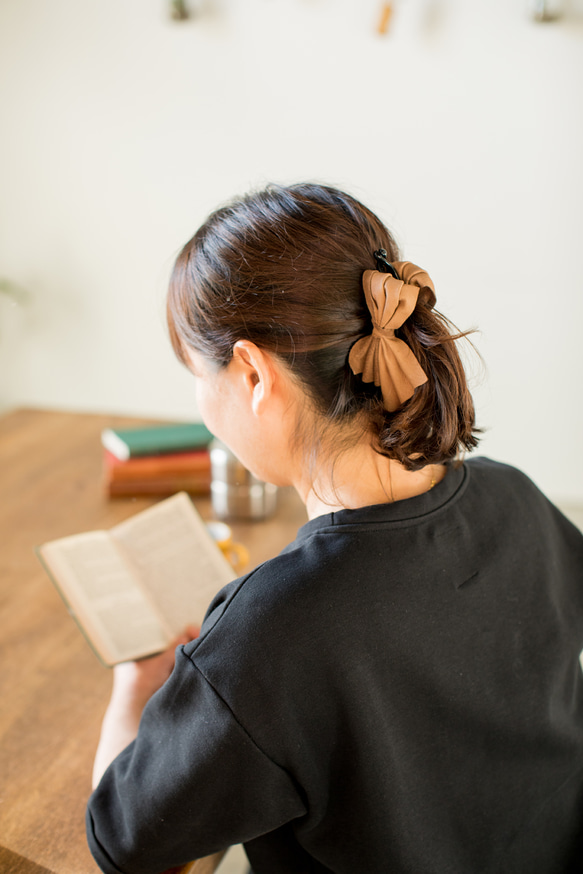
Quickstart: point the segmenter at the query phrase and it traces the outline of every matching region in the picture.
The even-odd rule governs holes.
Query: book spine
[[[181,491],[197,496],[207,496],[210,492],[210,476],[206,478],[197,478],[138,480],[120,480],[106,481],[105,490],[108,497],[160,496],[169,496]]]
[[[211,465],[209,452],[205,450],[161,456],[145,456],[121,461],[106,449],[104,455],[104,468],[106,476],[109,480],[143,480],[164,477],[202,475],[200,476],[210,476]]]
[[[120,459],[125,461],[130,458],[190,451],[206,448],[212,439],[212,435],[202,423],[180,424],[131,429],[103,429],[101,437],[103,446]]]

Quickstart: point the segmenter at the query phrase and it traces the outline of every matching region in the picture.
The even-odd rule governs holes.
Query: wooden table
[[[149,498],[107,500],[102,487],[100,431],[105,427],[121,427],[142,424],[139,420],[110,416],[31,410],[21,410],[0,417],[0,871],[6,874],[92,874],[99,872],[85,843],[84,807],[90,791],[90,776],[101,720],[110,693],[111,673],[98,662],[75,625],[34,554],[34,545],[78,531],[108,528],[155,502]],[[294,537],[306,514],[294,491],[282,490],[277,513],[270,521],[232,525],[235,537],[249,547],[252,566],[276,554]],[[195,499],[202,518],[213,518],[209,499]]]

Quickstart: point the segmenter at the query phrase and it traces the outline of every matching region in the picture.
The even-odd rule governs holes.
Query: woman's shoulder
[[[472,491],[488,491],[491,497],[496,503],[500,503],[504,495],[509,495],[513,497],[513,501],[530,500],[537,504],[554,506],[552,501],[538,484],[535,479],[523,470],[509,463],[499,461],[483,456],[478,456],[464,461],[464,467],[469,474],[468,478],[472,485]]]
[[[538,494],[541,498],[545,498],[544,494],[529,475],[519,468],[509,463],[496,460],[486,456],[476,456],[464,461],[464,466],[468,472],[470,480],[473,484],[493,490],[491,495],[496,496],[496,490],[510,491],[516,494]]]
[[[532,537],[548,544],[560,542],[570,548],[575,547],[579,554],[583,546],[583,534],[543,491],[529,475],[515,466],[480,456],[466,461],[464,465],[469,474],[468,479],[472,486],[468,490],[469,499],[474,501],[477,507],[485,509],[489,506],[499,519],[505,519],[511,528],[518,527],[531,532]]]

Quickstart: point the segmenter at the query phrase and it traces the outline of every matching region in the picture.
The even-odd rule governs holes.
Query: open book
[[[190,624],[200,626],[210,602],[217,591],[234,578],[234,573],[187,495],[180,493],[151,507],[107,531],[94,531],[71,536],[49,542],[36,549],[53,582],[100,660],[108,666],[150,655],[163,650]]]

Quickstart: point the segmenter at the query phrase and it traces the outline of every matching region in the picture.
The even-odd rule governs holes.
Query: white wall
[[[425,266],[435,280],[440,308],[462,327],[479,326],[476,342],[485,362],[474,379],[480,422],[487,430],[482,452],[519,464],[554,498],[583,502],[583,358],[580,327],[583,320],[582,208],[583,196],[583,1],[565,2],[567,13],[560,22],[540,25],[527,19],[525,0],[397,0],[391,33],[383,39],[374,32],[381,0],[198,0],[200,16],[180,25],[169,20],[166,0],[1,0],[0,15],[0,272],[29,289],[29,301],[21,307],[0,298],[0,396],[4,406],[32,405],[189,418],[195,414],[192,382],[174,361],[164,332],[163,293],[173,256],[211,209],[231,196],[268,181],[322,180],[345,187],[376,209],[396,232],[406,258]]]

